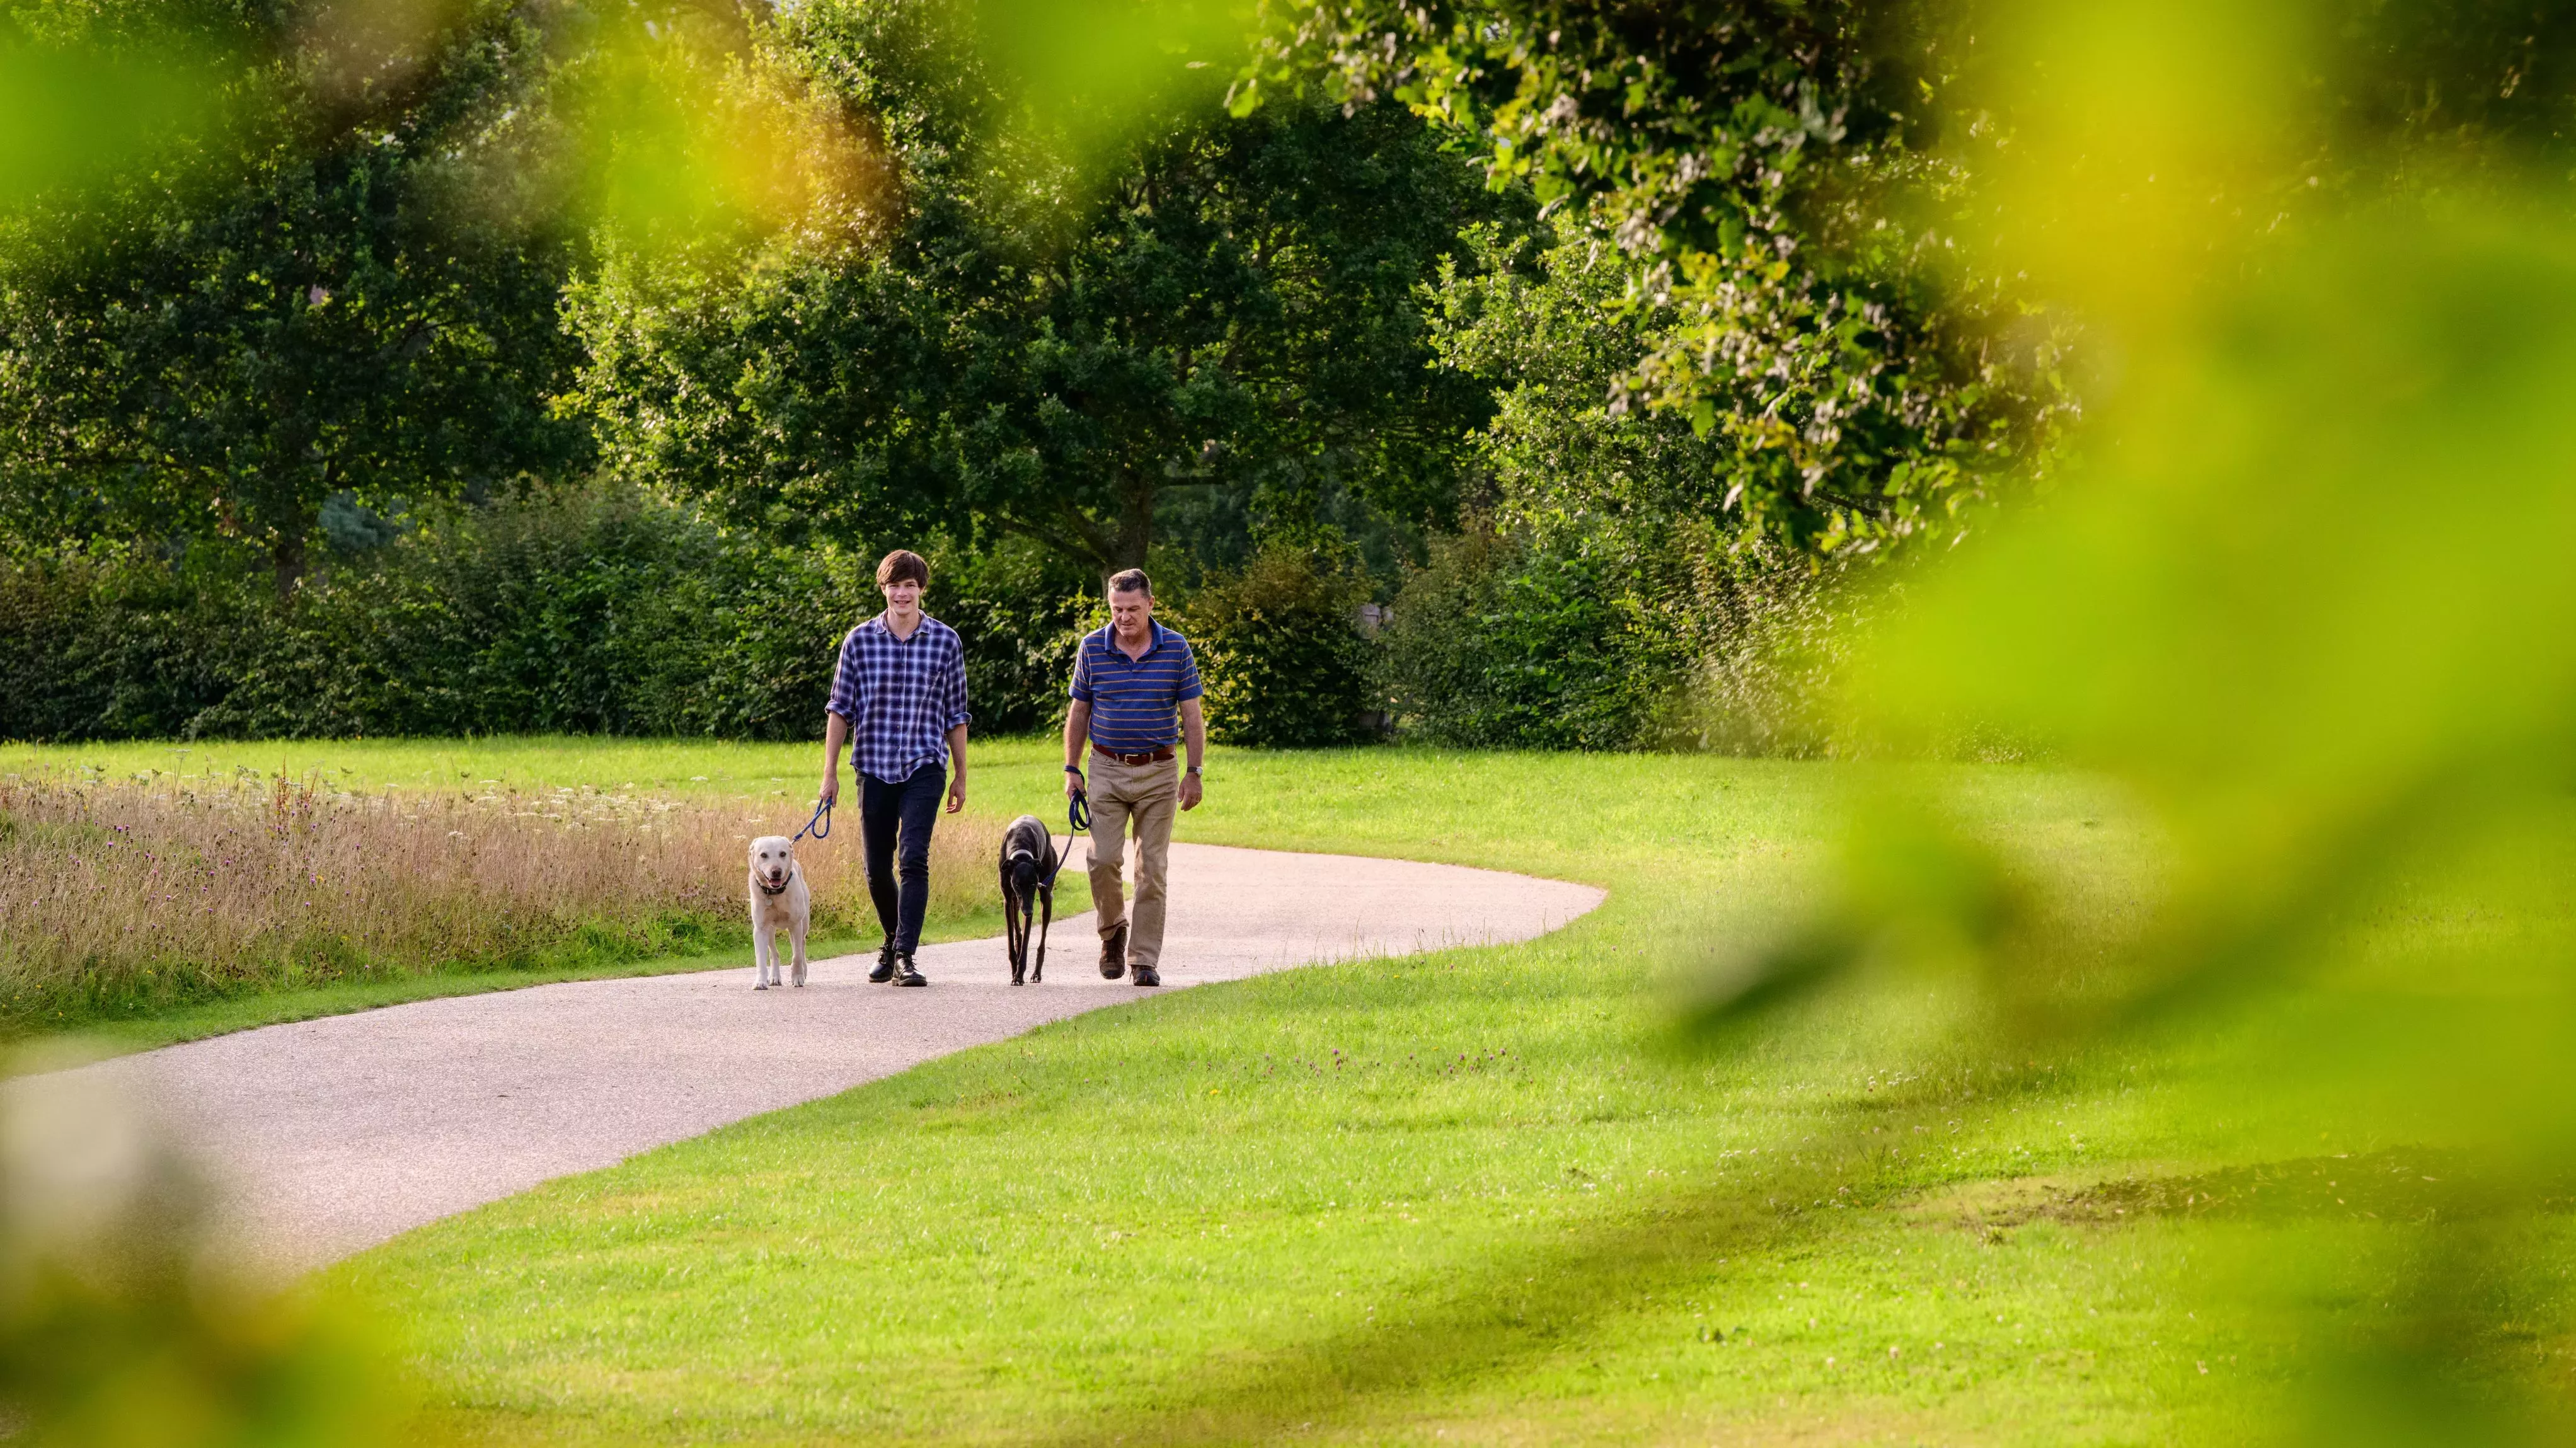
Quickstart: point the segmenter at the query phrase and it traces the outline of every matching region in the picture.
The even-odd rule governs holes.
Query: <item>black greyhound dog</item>
[[[1042,980],[1047,927],[1051,924],[1053,884],[1062,862],[1046,824],[1034,815],[1022,815],[1011,823],[1003,837],[999,866],[1000,885],[1005,907],[1007,945],[1013,986]],[[1036,917],[1036,954],[1032,970],[1029,951],[1033,912]]]

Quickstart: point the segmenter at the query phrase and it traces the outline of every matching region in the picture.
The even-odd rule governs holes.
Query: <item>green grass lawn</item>
[[[2077,1069],[1936,1045],[1954,1005],[1945,996],[1854,991],[1714,1053],[1683,1049],[1668,1027],[1674,984],[1704,948],[1793,899],[1825,850],[1842,769],[1716,759],[1528,757],[1387,750],[1320,755],[1219,754],[1185,839],[1464,861],[1607,885],[1603,909],[1541,942],[1302,971],[1136,1001],[551,1186],[406,1236],[333,1274],[403,1326],[446,1438],[498,1442],[1887,1442],[2187,1442],[2242,1418],[2272,1349],[2200,1322],[2182,1285],[2235,1228],[2047,1210],[2030,1181],[2080,1182],[2211,1151],[2211,1135],[2179,1125],[2154,1061],[2094,1059]],[[2062,774],[1996,768],[1957,776],[1989,819],[2098,885],[2097,909],[2125,909],[2140,851],[2104,790]]]
[[[662,795],[776,799],[785,833],[804,823],[820,779],[821,743],[745,744],[658,739],[557,736],[464,740],[405,740],[137,743],[44,746],[0,744],[0,770],[93,770],[113,778],[231,778],[242,772],[321,777],[346,788],[449,790],[495,784],[523,789],[564,787],[646,791]],[[1037,776],[1060,768],[1059,745],[1051,739],[972,740],[969,751],[970,785],[977,788],[969,807],[1006,816],[1051,799],[1059,780]]]
[[[1219,750],[1184,840],[1454,860],[1606,885],[1602,909],[1540,942],[1305,970],[1134,1001],[549,1186],[407,1235],[330,1273],[400,1330],[432,1406],[429,1437],[463,1442],[750,1443],[2195,1443],[2245,1438],[2270,1420],[2311,1317],[2231,1294],[2246,1262],[2349,1309],[2351,1267],[2399,1246],[2358,1202],[2300,1227],[2174,1209],[2121,1184],[2284,1156],[2340,1195],[2339,1162],[2384,1142],[2282,1142],[2207,1083],[2203,1063],[2265,1043],[2265,1020],[2213,1041],[2185,1032],[2059,1059],[1962,1026],[1965,998],[1929,981],[1864,982],[1711,1045],[1677,1036],[1674,1007],[1712,956],[1804,897],[1826,860],[1853,767],[1695,758],[1519,756],[1390,749],[1302,755]],[[447,771],[531,784],[807,793],[812,749],[539,740],[204,749],[199,766],[340,770],[350,784],[438,784]],[[2112,790],[2065,772],[1995,766],[1938,771],[1981,832],[2081,887],[2078,907],[2113,921],[2138,911],[2155,862]],[[981,745],[975,809],[1053,815],[1058,779],[1050,740]],[[2357,957],[2411,932],[2494,928],[2433,909],[2371,927]],[[112,771],[170,767],[137,748],[66,752]],[[2543,1343],[2567,1345],[2568,1325],[2540,1312]]]

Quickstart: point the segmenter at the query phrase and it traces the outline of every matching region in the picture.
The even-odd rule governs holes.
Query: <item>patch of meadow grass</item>
[[[0,773],[0,1030],[13,1035],[96,1032],[132,1046],[436,995],[599,975],[657,973],[748,951],[743,853],[749,837],[779,829],[756,800],[710,794],[678,798],[541,783],[442,788],[391,785],[316,761],[300,777],[210,766],[194,773],[117,773],[59,750]],[[936,939],[988,933],[998,925],[997,890],[987,865],[999,828],[978,816],[949,821],[936,837],[929,928]],[[856,945],[871,917],[854,828],[801,850],[823,938]]]

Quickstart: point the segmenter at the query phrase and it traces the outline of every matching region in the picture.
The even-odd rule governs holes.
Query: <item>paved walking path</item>
[[[559,984],[431,1001],[266,1028],[99,1062],[49,1080],[49,1086],[103,1085],[176,1122],[228,1172],[240,1216],[262,1252],[289,1266],[319,1265],[453,1213],[754,1115],[836,1093],[959,1049],[1010,1037],[1045,1022],[1146,994],[1100,978],[1091,914],[1056,920],[1045,983],[1013,989],[999,939],[926,947],[917,956],[930,988],[906,990],[865,983],[873,954],[816,962],[807,989],[754,992],[750,964],[719,972]],[[1510,874],[1411,862],[1175,844],[1163,974],[1166,990],[1299,965],[1530,938],[1563,925],[1601,902],[1600,889]],[[1064,873],[1059,900],[1088,903],[1078,861]]]

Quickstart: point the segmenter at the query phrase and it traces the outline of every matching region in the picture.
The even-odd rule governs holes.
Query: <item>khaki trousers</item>
[[[1157,967],[1164,930],[1168,850],[1177,805],[1178,761],[1132,766],[1094,752],[1088,787],[1091,815],[1090,885],[1100,933],[1105,939],[1129,918],[1122,889],[1125,842],[1131,825],[1139,847],[1135,899],[1126,955],[1131,966]]]

